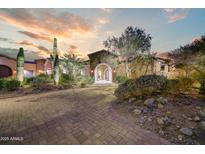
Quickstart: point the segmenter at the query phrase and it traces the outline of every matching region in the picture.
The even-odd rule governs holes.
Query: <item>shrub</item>
[[[4,85],[6,80],[4,79],[0,79],[0,90],[3,90],[4,89]]]
[[[166,87],[165,90],[166,88],[165,92],[172,93],[179,93],[180,91],[180,81],[177,79],[172,79],[168,80],[166,84]]]
[[[83,78],[83,82],[86,84],[93,84],[94,82],[94,78],[89,76],[84,76]]]
[[[187,77],[181,77],[179,78],[180,88],[181,91],[186,91],[190,88],[192,87],[193,81],[191,78]]]
[[[75,80],[73,75],[67,74],[61,74],[60,78],[59,83],[63,88],[70,88],[75,84]]]
[[[4,83],[4,89],[10,91],[17,90],[20,86],[21,83],[19,83],[21,82],[15,79],[7,79],[9,80],[5,80]]]
[[[201,80],[201,84],[200,82],[201,85],[199,91],[199,93],[205,95],[205,79]]]
[[[128,80],[128,77],[124,76],[116,76],[115,80],[119,83],[123,83]]]
[[[52,81],[49,75],[39,75],[39,76],[31,78],[30,78],[28,82],[34,87],[39,88],[43,88],[47,86],[51,81],[52,83]]]
[[[86,87],[86,83],[81,83],[80,86],[81,88],[85,88]]]
[[[154,75],[147,75],[143,76],[139,77],[141,78],[134,79],[130,79],[119,85],[119,87],[115,90],[115,94],[118,98],[122,99],[126,99],[130,97],[134,97],[146,95],[151,95],[152,93],[161,91],[165,89],[166,87],[167,81],[166,77],[162,76]]]

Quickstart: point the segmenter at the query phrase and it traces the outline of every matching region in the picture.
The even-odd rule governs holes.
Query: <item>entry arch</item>
[[[95,67],[94,74],[95,83],[112,83],[113,78],[112,73],[112,68],[106,63],[101,63],[99,64]],[[100,70],[100,67],[104,67],[104,70]]]

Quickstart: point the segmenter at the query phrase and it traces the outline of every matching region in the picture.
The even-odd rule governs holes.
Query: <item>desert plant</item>
[[[128,77],[126,76],[116,76],[115,80],[119,83],[123,83],[128,80]]]
[[[4,89],[4,85],[6,80],[4,79],[0,79],[0,90],[3,90]]]
[[[165,90],[167,82],[167,81],[166,77],[162,76],[154,75],[147,75],[143,76],[139,77],[141,78],[134,79],[130,79],[119,85],[119,87],[115,90],[115,94],[118,98],[122,99],[126,99],[130,97],[134,97],[146,95],[150,95],[155,92],[159,92]]]
[[[41,76],[43,75],[39,75],[39,76],[28,79],[28,81],[33,87],[40,88],[46,87],[51,81],[51,78],[47,75],[43,76],[45,75]]]
[[[200,85],[199,93],[205,95],[205,78],[202,82],[201,80],[201,87]]]
[[[4,89],[8,91],[12,91],[17,90],[20,86],[21,82],[15,79],[7,79],[6,81],[5,79],[4,85]]]
[[[60,76],[59,73],[60,75],[59,70],[60,72],[59,65],[59,59],[58,55],[56,55],[54,63],[54,85],[58,85],[59,83],[59,78]]]
[[[23,82],[24,76],[24,50],[25,49],[21,48],[20,47],[19,52],[17,56],[17,68],[16,79],[21,82]]]

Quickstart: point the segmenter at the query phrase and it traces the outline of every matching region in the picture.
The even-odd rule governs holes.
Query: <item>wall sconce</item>
[[[91,73],[93,73],[93,70],[91,70]]]

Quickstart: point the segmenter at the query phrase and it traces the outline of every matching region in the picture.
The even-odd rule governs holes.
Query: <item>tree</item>
[[[22,48],[20,48],[17,56],[17,68],[16,79],[21,82],[23,81],[24,77],[24,49]]]
[[[110,50],[117,53],[125,63],[126,76],[128,76],[128,62],[129,58],[133,58],[141,54],[145,54],[149,56],[150,55],[151,41],[152,37],[144,32],[146,31],[137,27],[133,28],[132,26],[128,26],[122,34],[118,37],[113,36],[108,38],[107,40],[103,42],[103,45]]]
[[[62,70],[65,72],[63,73],[69,74],[73,76],[75,76],[80,73],[80,71],[82,67],[82,63],[81,59],[76,56],[75,54],[68,53],[64,55],[61,60],[61,64]]]

